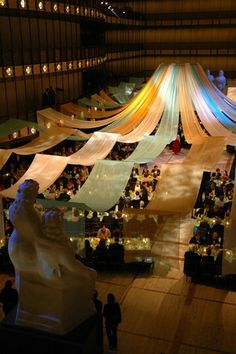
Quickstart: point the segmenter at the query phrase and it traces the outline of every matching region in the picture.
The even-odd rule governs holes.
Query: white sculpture
[[[216,85],[219,90],[223,91],[224,87],[225,89],[226,83],[226,79],[224,75],[224,71],[223,70],[219,70],[218,76],[215,78],[214,83]]]
[[[214,75],[211,74],[210,69],[207,69],[207,74],[208,80],[212,81],[213,83],[214,79]]]
[[[96,272],[75,259],[72,249],[69,245],[63,231],[63,215],[59,209],[53,208],[45,212],[42,222],[34,207],[34,203],[37,196],[39,187],[38,183],[32,180],[26,180],[19,187],[15,200],[9,208],[9,216],[14,226],[14,230],[9,240],[9,254],[15,268],[16,282],[16,287],[19,294],[19,300],[16,317],[16,324],[59,334],[67,333],[95,313],[94,305],[92,298],[95,288]]]

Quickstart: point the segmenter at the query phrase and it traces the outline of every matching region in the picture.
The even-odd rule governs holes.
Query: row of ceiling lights
[[[18,6],[22,9],[26,9],[27,7],[27,0],[19,0],[18,2]],[[45,1],[38,0],[40,1],[37,2],[37,6],[39,10],[43,11],[45,8]],[[97,11],[96,13],[95,10],[91,9],[91,15],[94,16],[100,17],[103,15]],[[54,12],[58,12],[59,10],[59,6],[57,2],[55,2],[52,8]],[[66,4],[65,5],[65,12],[69,14],[71,12],[71,8],[70,5]],[[0,7],[6,7],[7,5],[7,0],[0,0]],[[80,14],[80,8],[78,7],[76,7],[76,14]],[[88,15],[88,9],[86,8],[84,8],[84,14],[87,15]]]
[[[106,57],[101,57],[97,58],[94,58],[79,60],[76,66],[73,62],[68,62],[67,65],[68,70],[88,68],[94,66],[99,65],[104,63],[107,59]],[[7,67],[6,69],[5,67],[5,72],[6,76],[11,77],[15,74],[14,73],[13,67]],[[30,75],[33,73],[32,68],[32,66],[27,65],[24,70],[25,74],[26,75]],[[41,72],[44,73],[48,73],[49,71],[49,65],[47,64],[42,64],[41,68]],[[55,70],[58,71],[62,71],[63,68],[61,63],[56,63],[55,66]]]
[[[116,16],[119,17],[123,15],[125,16],[126,15],[126,11],[121,9],[115,8],[112,6],[112,4],[107,1],[100,1],[100,4],[103,6],[105,10],[109,10],[111,12]],[[27,7],[27,0],[19,0],[18,2],[18,6],[22,9],[26,9]],[[41,0],[38,0],[37,5],[38,9],[42,11],[45,9],[45,1]],[[59,10],[59,6],[57,2],[55,2],[52,8],[54,12],[58,12]],[[6,7],[7,5],[7,0],[0,0],[0,7]],[[65,12],[69,14],[71,10],[70,5],[66,4],[65,5]],[[95,10],[91,10],[91,15],[99,16],[100,15],[98,12],[93,14],[92,12],[95,12]],[[78,6],[76,9],[76,13],[80,15],[80,9]],[[83,10],[85,11],[85,15],[88,15],[88,9],[86,8]]]
[[[114,9],[111,4],[107,1],[100,1],[100,4],[103,5],[114,14],[118,17],[119,17],[119,14],[117,13],[117,9]],[[125,16],[126,12],[125,10],[124,10],[122,12]]]

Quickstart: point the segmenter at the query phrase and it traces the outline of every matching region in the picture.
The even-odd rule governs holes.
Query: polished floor
[[[156,234],[153,240],[152,252],[155,259],[155,265],[153,270],[142,274],[122,273],[98,273],[97,286],[100,300],[105,304],[107,293],[112,292],[121,305],[122,313],[122,322],[119,327],[118,338],[118,354],[199,354],[236,353],[236,292],[219,289],[204,285],[195,284],[186,279],[183,273],[183,256],[192,233],[194,220],[189,216],[183,219],[173,218],[168,225],[170,232],[167,233],[163,231]],[[170,151],[166,150],[154,163],[160,164],[169,160],[181,160],[184,156],[184,152],[174,158]],[[223,169],[229,169],[233,156],[224,152],[218,166]],[[6,279],[7,275],[0,275],[0,288]],[[108,353],[106,337],[104,353]]]

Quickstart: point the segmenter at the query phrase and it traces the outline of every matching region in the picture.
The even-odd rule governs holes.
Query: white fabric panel
[[[120,196],[126,185],[132,170],[133,164],[132,162],[115,161],[107,160],[101,160],[96,163],[91,172],[88,178],[81,189],[77,193],[76,195],[71,198],[71,202],[75,202],[87,204],[89,208],[100,211],[106,211],[118,201]]]
[[[68,163],[70,164],[90,166],[95,164],[96,160],[103,159],[107,156],[113,147],[116,142],[119,135],[110,133],[95,132],[89,140],[85,144],[80,150],[73,154],[68,157]]]
[[[226,143],[226,137],[204,137],[194,141],[194,142],[184,161],[184,163],[195,165],[195,164],[205,171],[212,171],[214,168],[223,150]]]
[[[65,126],[70,127],[81,129],[85,129],[98,128],[104,126],[113,122],[116,120],[120,119],[120,117],[116,115],[109,118],[93,121],[75,119],[55,110],[51,108],[48,108],[37,112],[37,115],[40,115],[41,119],[45,120],[44,121],[44,126],[48,121],[53,122],[56,124],[60,124]]]
[[[203,171],[206,169],[212,170],[219,159],[225,144],[225,138],[209,137],[204,139],[203,143],[198,145],[196,148],[193,144],[186,159],[182,164],[168,164],[162,165],[162,171],[161,178],[155,191],[153,198],[148,204],[147,209],[162,214],[166,214],[179,213],[186,214],[192,210],[197,197]],[[212,150],[213,146],[216,148]]]
[[[147,163],[151,161],[161,153],[169,142],[169,138],[166,136],[145,136],[139,143],[137,147],[125,161],[130,161],[138,163]]]
[[[194,168],[192,164],[191,165],[185,164],[166,164],[162,166],[162,174],[156,192],[146,208],[149,210],[151,210],[161,214],[181,213],[185,214],[189,212],[193,206],[195,202],[198,192],[201,181],[202,175],[202,169],[197,166]]]
[[[60,175],[65,168],[67,164],[68,158],[66,157],[50,155],[36,154],[36,155],[28,170],[26,172],[13,186],[0,192],[1,196],[8,197],[14,199],[18,188],[20,184],[24,182],[27,179],[32,179],[36,180],[39,184],[40,188],[39,189],[39,193],[44,192]]]
[[[11,150],[14,152],[21,155],[25,155],[34,154],[47,150],[63,141],[64,140],[68,137],[73,134],[74,130],[75,129],[66,128],[52,127],[46,131],[42,133],[36,138],[30,142],[23,146]]]
[[[58,144],[67,138],[72,134],[73,134],[74,130],[69,128],[60,128],[52,127],[44,132],[41,132],[39,136],[23,146],[12,149],[0,149],[0,169],[2,168],[10,156],[12,152],[21,155],[29,155],[39,153],[48,149]]]

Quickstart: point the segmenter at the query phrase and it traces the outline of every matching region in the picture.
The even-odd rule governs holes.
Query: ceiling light
[[[41,1],[39,1],[38,4],[38,8],[39,10],[43,10],[44,8],[44,3]]]
[[[8,76],[12,76],[13,74],[13,69],[10,67],[9,66],[6,70],[7,77]]]
[[[19,3],[21,8],[26,8],[26,1],[24,0],[20,0],[20,2]]]
[[[48,68],[47,64],[44,64],[42,67],[42,69],[43,73],[47,73],[48,72]]]
[[[25,69],[25,73],[28,75],[30,75],[32,72],[32,70],[30,66],[27,66]]]

